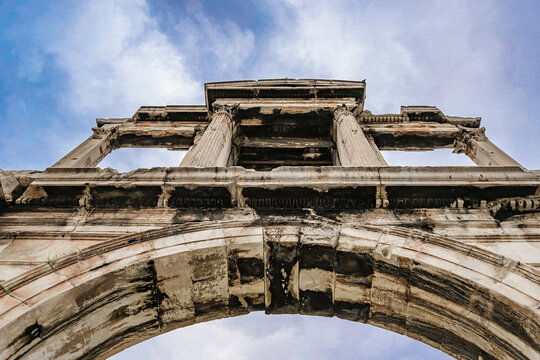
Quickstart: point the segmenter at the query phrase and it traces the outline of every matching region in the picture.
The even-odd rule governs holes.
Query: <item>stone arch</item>
[[[455,240],[408,228],[372,226],[321,220],[301,220],[283,217],[278,223],[227,221],[182,224],[118,238],[63,257],[14,279],[5,285],[7,290],[0,299],[0,346],[2,359],[65,358],[104,358],[160,333],[199,322],[261,310],[271,313],[295,313],[338,317],[367,323],[401,333],[440,349],[459,359],[531,359],[540,357],[540,329],[538,303],[540,276],[533,268]]]

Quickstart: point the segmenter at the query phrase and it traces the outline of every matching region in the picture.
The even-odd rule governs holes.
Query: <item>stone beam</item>
[[[218,107],[212,115],[212,119],[210,124],[197,143],[190,148],[180,165],[182,167],[220,167],[227,166],[228,161],[231,151],[233,127],[233,109],[225,107]]]
[[[462,117],[445,115],[437,108],[433,106],[401,106],[401,114],[373,114],[368,110],[358,112],[358,110],[354,113],[358,113],[358,121],[365,124],[374,123],[396,123],[413,122],[417,121],[435,123],[445,123],[476,128],[480,127],[481,117]]]
[[[114,147],[133,147],[142,148],[146,147],[155,148],[167,148],[173,150],[188,150],[193,144],[194,139],[197,133],[204,131],[209,123],[199,122],[183,122],[161,121],[146,121],[144,122],[133,122],[125,123],[118,127],[117,136],[113,143]]]
[[[112,140],[116,138],[118,125],[109,124],[98,128],[94,128],[94,134],[66,155],[52,166],[55,168],[71,168],[94,167],[106,156],[113,150],[111,143]]]
[[[353,167],[282,167],[269,172],[255,172],[239,167],[217,168],[164,168],[142,169],[128,173],[123,173],[95,168],[77,169],[49,169],[24,188],[24,192],[15,202],[19,205],[34,205],[54,207],[78,207],[115,208],[126,206],[149,208],[161,207],[184,208],[224,208],[249,206],[256,208],[296,208],[361,209],[372,208],[379,204],[384,207],[398,208],[469,207],[485,207],[487,203],[502,198],[534,196],[540,185],[537,176],[517,167],[383,167],[379,168]],[[537,199],[531,199],[532,203],[523,208],[536,209],[539,205]]]
[[[219,99],[252,98],[278,98],[283,99],[287,98],[304,100],[311,99],[354,98],[356,103],[361,110],[363,107],[365,96],[365,81],[357,81],[324,80],[306,79],[275,79],[273,80],[245,81],[241,81],[210,83],[205,83],[206,103],[209,106]]]
[[[485,128],[471,129],[463,127],[459,127],[459,132],[454,143],[454,153],[464,153],[471,158],[471,160],[480,166],[515,166],[522,167],[520,164],[494,144],[489,140],[485,134]]]
[[[135,122],[144,121],[195,121],[208,122],[208,109],[203,105],[168,105],[166,106],[141,106],[132,118]]]
[[[348,107],[353,108],[357,106],[354,98],[322,99],[305,99],[301,100],[289,99],[252,99],[247,98],[243,99],[219,99],[214,102],[214,106],[225,106],[238,108],[237,109],[240,118],[242,113],[249,112],[250,116],[264,115],[289,114],[303,114],[313,112],[328,112],[332,113],[337,106],[344,105]]]
[[[379,149],[384,150],[400,150],[404,151],[425,150],[431,150],[439,148],[452,148],[455,139],[459,132],[457,126],[446,123],[442,123],[413,121],[415,122],[389,123],[361,123],[362,127],[365,133],[373,137]]]
[[[428,167],[404,167],[394,166],[381,168],[351,167],[326,167],[302,166],[277,168],[269,172],[258,172],[238,167],[229,167],[225,169],[210,168],[188,169],[182,167],[164,168],[140,169],[127,173],[120,173],[110,169],[91,168],[79,169],[68,169],[50,168],[44,172],[25,173],[25,183],[34,186],[53,187],[116,186],[157,186],[166,185],[177,186],[190,185],[197,187],[214,185],[221,186],[234,183],[239,186],[262,187],[272,187],[301,186],[317,188],[321,191],[348,186],[369,186],[380,184],[391,186],[470,186],[485,187],[494,186],[509,187],[513,186],[522,187],[540,187],[540,179],[536,174],[517,167],[478,166],[474,167],[452,166]],[[17,173],[8,170],[6,173]]]
[[[320,147],[327,148],[333,147],[333,142],[329,140],[320,139],[304,138],[250,138],[244,137],[238,140],[239,145],[244,147],[263,148],[285,148],[289,149],[296,148],[300,149],[305,148],[322,148]]]
[[[336,109],[334,116],[334,121],[333,132],[340,163],[343,167],[360,166],[384,166],[386,162],[381,162],[382,157],[374,147],[370,144],[359,125],[353,113],[343,106]]]

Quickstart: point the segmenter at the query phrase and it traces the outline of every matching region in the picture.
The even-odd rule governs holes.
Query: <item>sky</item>
[[[90,135],[97,117],[130,117],[141,105],[204,104],[204,82],[244,79],[285,78],[323,78],[367,81],[366,108],[375,113],[399,113],[400,105],[436,105],[446,114],[461,116],[481,116],[489,138],[528,169],[540,169],[538,138],[539,70],[540,1],[381,0],[377,1],[346,0],[320,1],[285,0],[157,1],[141,0],[48,1],[0,0],[0,169],[45,169]],[[342,358],[395,359],[446,358],[440,352],[404,337],[372,327],[339,320],[307,317],[264,316],[257,314],[193,326],[151,340],[120,354],[117,358],[143,358],[156,348],[170,359],[183,351],[188,353],[183,358],[217,358],[212,352],[225,347],[222,359],[240,359],[279,352],[285,358],[312,359],[336,358],[335,351]],[[113,151],[99,167],[112,166],[123,172],[137,167],[174,166],[180,162],[181,153],[163,150],[138,152],[132,148]],[[472,164],[466,157],[443,151],[409,155],[384,153],[391,165]]]

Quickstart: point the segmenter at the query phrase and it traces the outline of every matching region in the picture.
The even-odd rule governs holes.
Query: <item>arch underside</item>
[[[2,359],[81,358],[105,358],[139,342],[182,326],[257,311],[273,314],[287,313],[330,316],[367,323],[409,336],[435,347],[459,359],[540,359],[540,319],[537,296],[540,292],[540,282],[537,270],[482,249],[424,231],[402,227],[373,226],[318,218],[303,218],[282,216],[252,221],[213,221],[181,224],[117,238],[66,256],[23,275],[0,300],[7,310],[0,318],[0,346]]]

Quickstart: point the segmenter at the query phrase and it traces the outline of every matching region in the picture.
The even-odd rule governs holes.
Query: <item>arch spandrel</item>
[[[146,339],[176,328],[199,322],[261,310],[271,313],[295,313],[338,317],[367,323],[401,333],[436,347],[457,358],[472,359],[508,358],[535,359],[540,341],[539,312],[537,308],[540,291],[538,272],[529,266],[515,263],[510,265],[502,256],[444,237],[417,230],[397,227],[381,227],[315,220],[282,219],[278,223],[208,222],[170,227],[122,237],[56,260],[48,269],[26,274],[13,282],[11,292],[0,298],[2,306],[1,324],[3,336],[0,340],[3,358],[43,358],[43,354],[60,358],[104,358]]]

